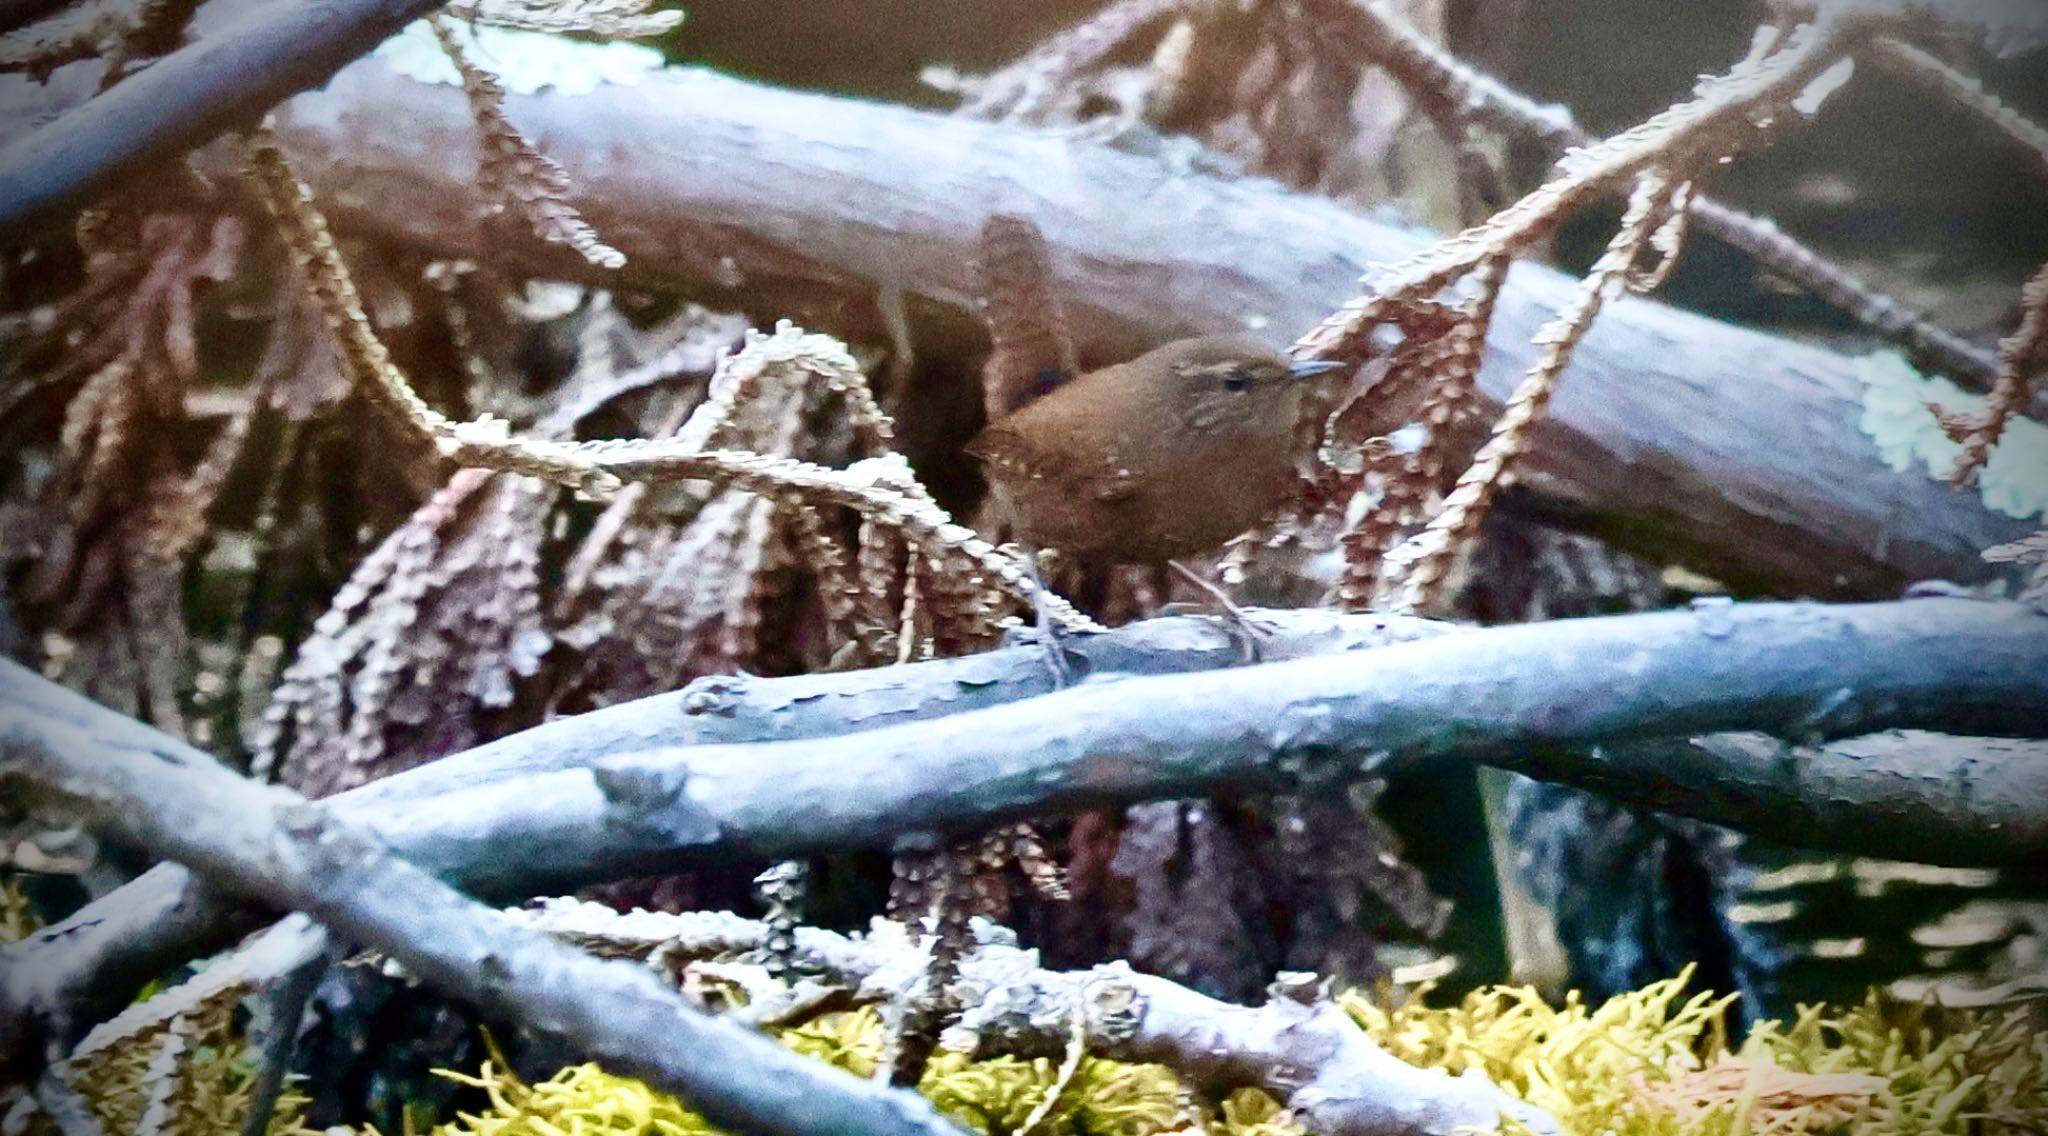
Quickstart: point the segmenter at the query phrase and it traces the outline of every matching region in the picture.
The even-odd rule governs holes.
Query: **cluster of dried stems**
[[[471,420],[435,408],[460,393],[400,365],[439,330],[453,337],[512,289],[486,265],[420,265],[426,293],[367,267],[360,278],[285,153],[260,129],[247,138],[247,177],[304,289],[263,289],[268,245],[236,218],[152,212],[138,195],[114,199],[80,219],[77,286],[1,327],[13,360],[0,421],[59,404],[53,469],[8,511],[43,537],[24,596],[65,639],[72,669],[179,734],[186,653],[180,588],[232,480],[251,479],[247,527],[269,541],[318,521],[326,449],[306,441],[320,412],[359,394],[406,443],[441,460],[343,472],[401,499],[462,466],[372,548],[337,547],[355,567],[282,671],[213,685],[255,684],[269,695],[247,732],[255,770],[320,796],[481,740],[557,652],[541,702],[569,710],[668,689],[695,675],[752,667],[797,640],[826,646],[778,663],[791,669],[874,665],[989,646],[1007,617],[1038,609],[1072,629],[1095,624],[1070,602],[1041,588],[1018,555],[952,520],[894,447],[892,422],[844,345],[785,325],[762,336],[698,311],[640,333],[600,296],[586,316],[573,370],[523,431],[490,411],[518,400],[481,383]],[[1849,60],[1900,68],[1975,111],[2048,164],[2048,134],[1914,41],[1925,17],[1840,3],[1759,35],[1751,55],[1683,102],[1608,140],[1585,141],[1562,113],[1534,106],[1446,54],[1379,0],[1121,0],[970,87],[960,113],[1041,125],[1105,118],[1112,129],[1185,133],[1247,170],[1345,199],[1372,191],[1362,167],[1394,131],[1373,85],[1393,86],[1427,117],[1486,198],[1513,179],[1485,154],[1497,134],[1532,134],[1569,150],[1543,184],[1406,262],[1388,267],[1293,346],[1298,354],[1353,363],[1358,379],[1315,398],[1298,431],[1305,473],[1286,512],[1230,555],[1289,540],[1343,550],[1336,598],[1348,607],[1437,613],[1497,494],[1512,481],[1577,344],[1616,295],[1654,290],[1671,270],[1690,220],[1709,223],[1922,355],[1967,367],[1985,361],[1776,232],[1699,196],[1698,181],[1731,156],[1808,117]],[[568,176],[505,116],[503,88],[467,54],[452,20],[616,38],[665,32],[675,21],[638,0],[465,0],[432,21],[476,116],[482,203],[497,216],[606,270],[624,263],[573,207]],[[1475,381],[1510,261],[1538,250],[1583,205],[1625,195],[1627,211],[1573,304],[1538,333],[1538,360],[1484,432]],[[107,85],[180,41],[195,4],[86,1],[0,38],[0,67],[43,75],[81,58],[108,57]],[[1045,891],[1059,887],[1033,832],[1015,828],[963,848],[905,857],[898,884],[904,910],[937,910],[957,941],[968,914],[1000,911],[985,882],[1017,860]],[[1958,482],[1981,469],[2048,355],[2048,267],[2025,285],[2020,325],[1991,358],[1988,412],[1944,421],[1963,449]],[[269,343],[240,392],[204,389],[195,296],[206,286],[241,288],[243,315],[269,324]],[[764,625],[803,597],[818,626],[808,641]],[[576,441],[578,425],[607,415],[633,422],[639,437]],[[1073,357],[1056,326],[1029,332],[1054,345],[996,343],[1043,359]],[[573,509],[560,487],[601,505],[562,547]],[[460,362],[485,379],[510,369],[479,346]],[[2048,562],[2048,533],[1996,555]],[[252,436],[263,411],[279,411],[284,438]],[[1040,306],[994,282],[991,305]],[[431,317],[403,313],[430,295],[444,305]],[[563,585],[543,587],[549,558],[561,561]],[[261,656],[246,634],[231,653]]]

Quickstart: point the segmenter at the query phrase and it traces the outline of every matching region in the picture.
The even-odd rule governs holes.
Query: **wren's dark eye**
[[[1249,389],[1252,385],[1252,378],[1243,371],[1231,371],[1225,373],[1222,379],[1222,385],[1227,391],[1240,392]]]

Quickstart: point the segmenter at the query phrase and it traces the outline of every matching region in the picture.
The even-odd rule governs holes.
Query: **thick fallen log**
[[[1029,212],[1057,251],[1059,280],[1080,340],[1104,356],[1188,332],[1251,328],[1285,341],[1353,295],[1370,264],[1403,258],[1430,239],[1261,180],[1222,181],[1074,138],[828,96],[793,93],[686,69],[578,96],[513,96],[509,113],[570,171],[589,219],[630,258],[628,275],[658,285],[710,282],[759,292],[787,285],[890,290],[965,308],[976,231],[993,209]],[[1613,304],[1578,351],[1528,471],[1529,506],[1646,555],[1685,561],[1748,591],[1833,598],[1886,598],[1917,578],[1982,578],[1976,552],[2026,529],[1916,470],[1893,473],[1859,429],[1861,387],[1852,358],[1633,299]],[[565,253],[488,231],[475,198],[474,138],[461,92],[402,79],[373,58],[348,68],[323,90],[297,97],[279,117],[283,138],[326,207],[355,230],[547,274],[588,275]],[[1529,338],[1570,299],[1572,280],[1527,264],[1515,271],[1501,304],[1481,387],[1500,400],[1535,358]]]

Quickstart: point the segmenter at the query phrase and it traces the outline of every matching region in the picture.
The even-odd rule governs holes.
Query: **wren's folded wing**
[[[1135,493],[1135,484],[1128,471],[1103,460],[1077,461],[1074,455],[1034,444],[1008,419],[991,424],[965,446],[963,451],[981,461],[990,480],[1018,487],[1041,484],[1073,501],[1090,500],[1107,504],[1127,499]]]

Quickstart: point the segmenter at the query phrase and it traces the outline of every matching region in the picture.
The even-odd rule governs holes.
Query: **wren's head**
[[[1336,368],[1334,362],[1294,360],[1251,336],[1221,335],[1173,342],[1132,362],[1142,372],[1163,375],[1171,385],[1164,395],[1168,404],[1178,409],[1185,429],[1206,433],[1242,431],[1281,434],[1291,431],[1305,378]]]

